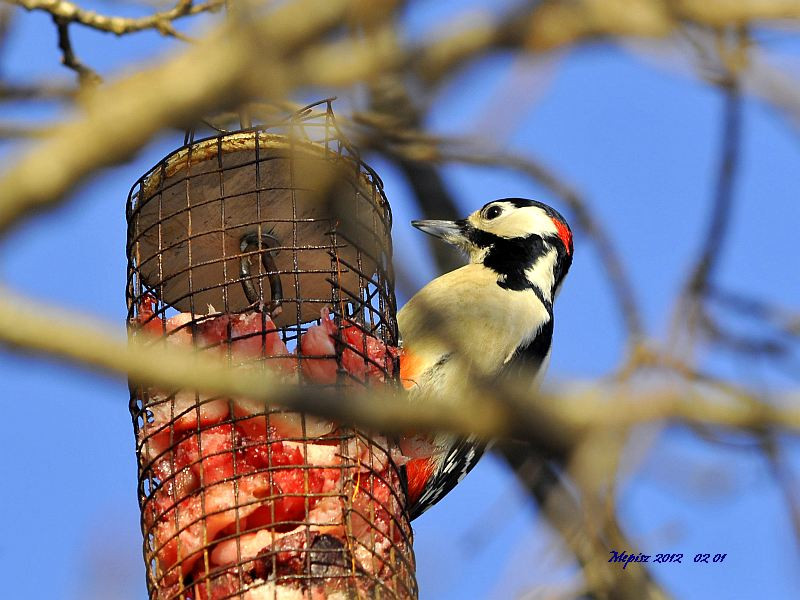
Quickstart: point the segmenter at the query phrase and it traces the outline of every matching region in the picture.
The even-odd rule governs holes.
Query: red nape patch
[[[572,236],[571,232],[567,226],[562,222],[556,219],[552,219],[557,229],[558,234],[564,245],[568,254],[571,255],[573,249]]]

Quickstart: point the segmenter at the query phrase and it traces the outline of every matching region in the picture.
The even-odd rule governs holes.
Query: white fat
[[[310,442],[296,442],[284,441],[283,444],[288,448],[296,448],[305,457],[307,456],[306,464],[319,467],[333,467],[341,465],[338,446],[332,445],[315,444]]]
[[[213,564],[220,565],[225,565],[234,564],[240,561],[245,561],[256,557],[263,550],[268,547],[273,543],[275,536],[269,531],[265,529],[254,533],[241,535],[238,539],[234,538],[223,541],[217,544],[212,551],[210,557]]]
[[[242,597],[245,600],[346,600],[350,597],[342,592],[330,592],[319,586],[312,587],[306,590],[300,587],[289,584],[277,584],[272,581],[266,581],[259,579],[255,579],[248,587],[248,589]]]
[[[262,580],[255,580],[243,596],[243,600],[305,600],[307,597],[304,591],[299,587],[292,586],[287,584],[276,584],[270,581],[259,585]]]

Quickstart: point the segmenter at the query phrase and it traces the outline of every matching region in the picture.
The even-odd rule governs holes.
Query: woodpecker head
[[[519,198],[506,198],[490,202],[464,219],[453,221],[430,220],[424,221],[412,221],[412,225],[459,248],[469,256],[470,263],[478,263],[496,272],[498,276],[498,285],[506,289],[515,290],[533,289],[542,293],[550,303],[558,290],[572,262],[573,243],[571,230],[562,215],[552,208],[540,202]]]

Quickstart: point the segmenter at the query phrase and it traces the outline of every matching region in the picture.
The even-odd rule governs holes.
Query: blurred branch
[[[732,41],[720,34],[717,38],[717,49],[723,73],[720,80],[724,96],[720,150],[719,168],[707,230],[702,239],[702,246],[692,267],[687,282],[674,311],[672,330],[674,344],[683,327],[690,337],[689,344],[691,348],[691,337],[698,331],[711,331],[711,321],[705,308],[706,292],[712,280],[714,271],[720,259],[730,223],[735,191],[736,173],[739,161],[742,127],[741,123],[742,99],[737,75],[747,63],[747,37],[745,31],[738,31]]]
[[[768,433],[763,436],[762,447],[773,475],[780,489],[787,507],[787,511],[794,530],[795,543],[800,544],[800,495],[790,466],[775,436]]]
[[[46,130],[36,125],[26,125],[15,123],[7,123],[0,121],[0,139],[29,138],[37,138],[45,135]]]
[[[708,299],[727,309],[734,311],[743,316],[763,320],[787,336],[800,336],[800,312],[792,311],[755,298],[732,292],[727,291],[711,286],[707,291]]]
[[[786,396],[782,408],[761,402],[754,396],[741,391],[723,396],[696,388],[678,389],[673,385],[634,392],[614,387],[597,387],[589,391],[565,391],[555,394],[524,395],[524,406],[528,416],[522,419],[512,402],[519,391],[505,387],[492,393],[476,379],[476,393],[458,400],[468,408],[457,411],[451,410],[452,402],[433,396],[427,403],[410,404],[397,395],[372,389],[322,394],[315,390],[312,398],[305,398],[302,387],[282,384],[267,371],[252,371],[228,368],[197,353],[134,340],[130,343],[107,333],[111,328],[84,317],[4,292],[0,296],[0,342],[18,349],[57,357],[112,373],[129,375],[132,379],[168,388],[184,388],[231,396],[247,396],[289,408],[393,432],[413,430],[474,434],[484,437],[517,437],[537,442],[548,452],[563,452],[593,429],[629,427],[646,423],[676,421],[758,432],[770,427],[780,427],[788,431],[800,432],[800,404],[796,396]],[[614,397],[614,410],[610,412],[608,401]]]
[[[721,252],[729,229],[734,196],[735,175],[739,160],[741,129],[741,116],[742,100],[736,81],[731,81],[725,88],[722,129],[721,156],[716,188],[707,230],[703,237],[703,247],[691,272],[688,283],[688,293],[695,296],[703,295],[708,287],[710,278],[720,259]]]
[[[490,407],[488,412],[476,406],[478,417],[486,426],[478,425],[475,416],[452,411],[444,404],[435,402],[411,406],[402,398],[389,393],[379,394],[372,390],[350,390],[346,395],[315,389],[310,393],[299,386],[283,384],[269,369],[239,369],[227,367],[216,358],[186,349],[174,348],[158,342],[159,338],[138,335],[129,341],[110,333],[115,327],[5,292],[0,292],[0,343],[23,351],[50,356],[117,375],[128,375],[132,380],[168,389],[191,389],[234,397],[246,397],[294,410],[316,414],[327,414],[343,422],[350,422],[387,431],[430,430],[450,429],[464,433],[475,430],[476,424],[487,436],[506,427],[496,420],[501,414]]]
[[[366,142],[375,147],[379,147],[388,157],[393,159],[405,177],[412,189],[417,203],[426,218],[455,219],[460,217],[455,200],[448,190],[437,166],[426,161],[418,161],[391,151],[379,133]],[[417,131],[421,125],[422,115],[401,78],[396,74],[387,73],[376,79],[370,87],[370,108],[373,112],[371,116],[373,120],[389,126],[395,131]],[[428,244],[440,271],[448,272],[462,265],[463,261],[456,249],[430,238]]]
[[[492,51],[513,49],[532,52],[546,52],[591,41],[624,37],[666,38],[688,23],[721,30],[728,27],[739,27],[752,22],[761,22],[800,18],[800,4],[792,0],[679,0],[675,2],[665,2],[661,0],[628,0],[624,2],[603,0],[589,0],[575,1],[561,0],[523,5],[520,9],[493,23],[485,18],[477,22],[464,25],[452,32],[439,34],[436,42],[418,49],[411,64],[422,80],[432,84],[475,58]]]
[[[640,41],[624,40],[623,46],[630,48],[637,57],[646,59],[664,70],[692,75],[716,87],[726,87],[730,79],[718,55],[719,31],[687,24],[675,36],[659,42],[652,40]],[[800,130],[800,81],[793,72],[777,62],[782,59],[779,53],[773,54],[767,51],[760,39],[764,33],[774,29],[748,30],[746,63],[739,66],[736,79],[742,96],[757,98],[780,116],[787,119],[795,130]],[[687,58],[695,64],[687,74]]]
[[[752,22],[794,19],[800,18],[800,4],[792,0],[677,0],[673,11],[682,18],[713,27],[720,28],[728,26],[741,26]]]
[[[674,24],[658,0],[630,0],[626,2],[604,2],[596,0],[585,0],[581,2],[544,2],[525,5],[494,24],[486,18],[460,27],[454,31],[438,35],[436,42],[417,50],[413,63],[415,71],[424,82],[433,83],[475,58],[489,51],[516,49],[533,52],[551,51],[569,45],[609,35],[637,35],[661,37],[668,34]]]
[[[751,50],[749,68],[741,74],[740,81],[742,89],[761,99],[770,106],[786,116],[796,130],[800,130],[800,81],[782,69],[772,64],[765,53]]]
[[[472,380],[474,391],[464,393],[457,399],[464,410],[452,411],[452,401],[431,396],[423,403],[410,403],[404,393],[397,394],[395,390],[359,387],[342,390],[323,390],[284,383],[267,369],[231,368],[196,351],[171,347],[160,337],[137,335],[128,341],[108,333],[113,327],[80,315],[45,305],[0,289],[0,343],[24,351],[65,359],[75,364],[128,377],[133,380],[169,389],[189,389],[232,397],[247,397],[295,411],[327,416],[336,420],[390,433],[449,431],[463,435],[473,434],[483,438],[500,437],[520,437],[532,439],[548,452],[562,451],[578,433],[568,430],[570,423],[549,410],[540,411],[527,394],[510,388],[486,398],[489,389],[479,377]]]
[[[501,442],[493,449],[501,454],[530,494],[536,501],[547,520],[558,533],[583,570],[587,592],[585,597],[595,600],[651,600],[664,599],[668,597],[650,577],[648,568],[642,564],[629,572],[608,561],[609,549],[623,549],[630,553],[636,553],[636,546],[628,540],[612,515],[610,522],[587,523],[587,515],[579,500],[570,490],[552,461],[542,456],[541,452],[525,444],[510,442]]]
[[[0,102],[10,101],[31,100],[68,100],[75,97],[78,90],[74,86],[66,85],[60,85],[49,82],[45,82],[33,84],[19,84],[0,81]]]
[[[594,243],[618,304],[630,345],[634,346],[642,340],[644,333],[640,314],[632,284],[611,239],[583,197],[577,191],[537,160],[515,154],[491,150],[491,142],[484,140],[466,140],[439,138],[417,130],[397,126],[394,120],[387,119],[384,114],[359,113],[354,117],[355,121],[379,132],[366,137],[365,143],[376,146],[399,162],[414,164],[433,169],[432,165],[450,162],[494,167],[523,173],[545,188],[568,207],[575,218],[573,223]],[[425,193],[429,178],[420,176],[415,188],[419,188],[418,200],[426,209],[426,215],[438,218],[456,218],[462,216],[456,212],[454,202],[444,190],[443,182],[432,186],[433,193]],[[453,269],[448,262],[439,262],[441,270]]]
[[[0,6],[0,58],[4,54],[11,29],[12,22],[14,15],[13,9],[9,5]]]

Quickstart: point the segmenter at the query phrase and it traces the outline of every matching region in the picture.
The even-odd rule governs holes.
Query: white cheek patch
[[[524,237],[534,234],[542,236],[558,236],[558,229],[550,216],[537,207],[530,207],[516,208],[510,205],[502,215],[492,220],[486,220],[481,217],[479,212],[475,213],[469,217],[468,221],[475,227],[503,238],[511,238]]]

